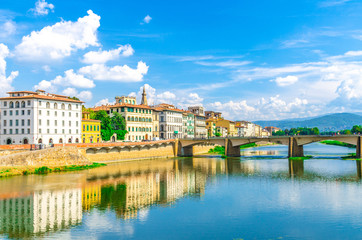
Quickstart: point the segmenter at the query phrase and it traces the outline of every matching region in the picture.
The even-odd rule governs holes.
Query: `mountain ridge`
[[[362,111],[357,113],[336,113],[317,116],[316,117],[295,119],[273,120],[262,120],[253,122],[263,127],[270,126],[277,127],[283,129],[287,129],[301,127],[317,127],[321,131],[335,131],[347,129],[351,129],[355,125],[362,125]]]

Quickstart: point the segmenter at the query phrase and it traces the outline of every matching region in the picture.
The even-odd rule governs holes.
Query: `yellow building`
[[[206,126],[207,132],[209,137],[215,137],[216,135],[216,121],[218,120],[210,118],[205,121],[206,122]]]
[[[83,112],[82,115],[82,126],[81,133],[82,143],[98,143],[102,141],[101,138],[101,121],[92,119],[90,119],[90,113],[88,112]]]
[[[227,132],[228,136],[237,136],[237,131],[235,127],[235,122],[223,119],[218,119],[216,122],[216,127],[222,127],[227,129]]]

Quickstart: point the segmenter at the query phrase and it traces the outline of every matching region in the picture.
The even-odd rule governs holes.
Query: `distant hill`
[[[255,121],[255,123],[262,126],[262,127],[271,126],[277,127],[283,129],[287,129],[299,127],[317,127],[321,131],[334,131],[347,129],[351,129],[355,125],[362,125],[362,117],[359,112],[355,114],[351,113],[336,113],[334,114],[325,115],[313,118],[293,119],[278,120],[264,121]]]

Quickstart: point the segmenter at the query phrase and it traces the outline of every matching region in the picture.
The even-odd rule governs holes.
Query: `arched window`
[[[38,141],[39,145],[40,144],[42,143],[42,139],[41,137]]]
[[[63,141],[61,137],[59,140],[60,145],[62,142],[63,144]]]
[[[128,103],[128,100],[126,98],[125,103]]]
[[[20,107],[20,103],[17,101],[16,100],[15,107],[15,108],[19,108]]]
[[[85,143],[85,138],[83,138],[83,143]]]
[[[51,137],[49,140],[49,144],[52,144],[53,143],[53,139]]]
[[[21,107],[24,108],[25,108],[25,101],[22,101],[21,103]]]
[[[68,143],[72,143],[72,139],[70,137],[68,140]]]
[[[130,121],[130,117],[128,115],[127,120],[128,121]]]
[[[50,103],[48,101],[46,104],[46,108],[50,108]]]
[[[135,121],[138,121],[138,117],[137,118],[136,116]]]
[[[145,128],[142,128],[142,131],[145,132]]]
[[[134,132],[134,127],[132,127],[132,132]]]
[[[79,143],[79,139],[77,137],[75,141],[77,143]]]
[[[11,108],[14,108],[14,103],[11,101],[9,104],[10,109]]]
[[[134,121],[134,117],[131,117],[131,121]]]
[[[65,109],[65,105],[64,102],[61,106],[61,109]]]
[[[70,103],[68,106],[68,110],[72,110],[72,107]]]
[[[57,103],[54,103],[54,109],[57,109],[58,107]]]
[[[142,130],[142,128],[140,126],[139,129],[140,133]]]
[[[89,131],[89,125],[87,125],[87,131]]]

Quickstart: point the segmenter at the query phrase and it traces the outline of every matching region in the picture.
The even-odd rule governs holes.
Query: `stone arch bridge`
[[[177,156],[193,156],[193,146],[201,144],[211,144],[223,146],[225,147],[225,155],[232,157],[240,157],[240,146],[245,145],[250,143],[267,142],[280,144],[288,146],[288,157],[303,157],[304,155],[303,146],[311,143],[318,142],[325,140],[332,140],[339,141],[345,143],[356,145],[356,157],[361,159],[362,153],[362,145],[361,136],[357,135],[338,135],[334,136],[311,135],[307,136],[282,136],[278,137],[276,136],[259,138],[261,137],[239,137],[221,138],[199,139],[179,139],[174,142],[177,144]]]

